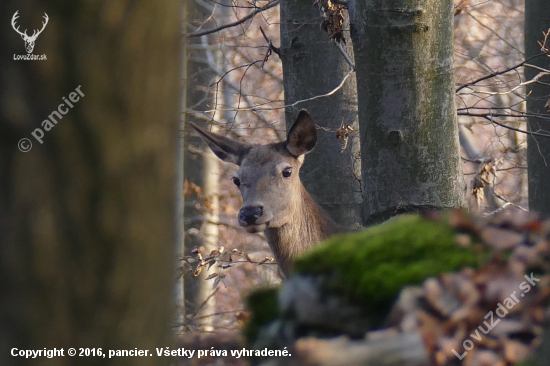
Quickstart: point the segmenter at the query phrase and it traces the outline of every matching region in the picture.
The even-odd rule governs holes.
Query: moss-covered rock
[[[278,318],[280,313],[277,303],[277,296],[278,288],[261,288],[250,293],[246,300],[246,305],[251,315],[251,317],[247,323],[244,332],[246,341],[250,344],[257,336],[259,330]]]
[[[366,331],[382,324],[402,288],[408,285],[418,285],[428,277],[470,266],[479,267],[486,256],[479,245],[456,245],[456,230],[449,226],[447,220],[433,220],[412,214],[398,217],[383,224],[358,231],[334,236],[296,260],[292,274],[277,295],[274,290],[253,293],[248,301],[253,317],[247,328],[246,334],[250,344],[265,344],[267,338],[273,339],[274,334],[284,334],[284,338],[276,341],[277,345],[284,344],[286,340],[308,335],[323,336],[341,334],[347,334],[353,337],[362,337]],[[264,336],[259,337],[263,330]]]
[[[342,234],[334,236],[297,259],[294,268],[294,275],[321,275],[331,277],[326,290],[337,293],[362,307],[369,315],[377,319],[388,310],[402,288],[407,285],[420,284],[425,278],[469,266],[476,267],[480,265],[485,257],[480,246],[460,246],[456,244],[456,231],[450,227],[446,220],[434,221],[415,214],[400,216],[385,223],[356,232]]]

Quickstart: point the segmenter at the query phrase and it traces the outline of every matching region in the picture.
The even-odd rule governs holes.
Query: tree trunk
[[[215,223],[219,221],[219,188],[220,170],[219,159],[214,155],[201,138],[194,134],[187,134],[187,146],[192,146],[200,150],[186,153],[185,166],[185,179],[201,188],[199,196],[189,196],[185,205],[186,232],[193,228],[198,229],[200,235],[187,236],[186,247],[187,255],[195,246],[204,248],[204,257],[218,246],[219,227]],[[207,52],[211,52],[211,56],[217,67],[221,64],[222,55],[218,52],[209,50],[209,46],[216,43],[217,34],[203,36],[199,38],[189,38],[188,42],[193,43],[189,50],[187,64],[186,97],[184,111],[191,107],[200,114],[202,110],[212,109],[216,102],[224,104],[214,96],[215,86],[210,86],[218,79],[218,74],[207,61],[208,57]],[[204,280],[211,272],[203,270],[198,277],[188,277],[185,286],[186,302],[191,305],[187,312],[202,317],[199,323],[193,324],[203,330],[213,331],[212,323],[213,317],[203,317],[215,313],[215,299],[212,295],[212,282]],[[201,23],[196,20],[208,18],[212,12],[197,1],[189,1],[187,17],[189,25],[197,26]],[[230,7],[220,6],[214,16],[223,19]],[[218,121],[221,117],[220,113],[212,114],[202,113],[205,120],[211,118]],[[184,113],[185,126],[190,121],[198,122],[190,113]],[[200,210],[196,208],[197,199],[201,204]],[[206,129],[211,130],[211,125],[203,124]],[[185,32],[191,34],[191,26]]]
[[[465,186],[460,165],[453,74],[453,40],[452,1],[426,0],[419,1],[405,0],[398,3],[379,0],[349,0],[351,29],[356,63],[360,122],[364,213],[367,224],[382,221],[398,213],[416,211],[432,208],[466,207]]]
[[[527,151],[528,167],[529,208],[547,217],[550,215],[550,192],[547,185],[550,180],[550,139],[533,136],[528,136],[528,147]],[[535,55],[542,53],[541,48],[537,41],[542,41],[543,37],[542,31],[547,32],[550,27],[548,20],[550,16],[550,9],[547,2],[543,0],[531,0],[525,2],[525,55],[526,59]],[[550,92],[549,82],[550,78],[546,77],[540,80],[544,85],[538,83],[528,85],[526,92],[528,96],[527,101],[527,112],[536,113],[547,115],[549,110],[545,105],[549,98]],[[550,328],[544,331],[543,341],[531,358],[529,365],[546,365],[550,356]],[[550,132],[549,122],[531,116],[527,120],[529,131],[546,133]],[[529,64],[550,69],[550,58],[544,56],[529,60]],[[525,71],[525,77],[528,81],[537,75],[540,71],[527,67]]]
[[[530,210],[536,211],[547,217],[550,216],[550,191],[547,186],[550,179],[550,138],[529,135],[528,140],[527,156],[528,160],[528,176],[529,206]],[[541,48],[537,41],[543,41],[543,32],[548,32],[550,25],[550,8],[547,1],[541,0],[531,0],[525,2],[525,54],[526,58],[542,53]],[[550,108],[544,106],[550,98],[550,77],[546,76],[540,79],[538,83],[527,85],[527,111],[549,117]],[[544,120],[530,116],[527,120],[529,131],[535,132],[550,133],[550,124],[548,120]],[[550,58],[543,56],[529,61],[529,63],[550,70]],[[540,71],[526,66],[525,71],[526,80],[532,80]]]
[[[169,327],[172,316],[174,217],[174,180],[180,80],[180,1],[169,1],[120,3],[111,1],[77,2],[63,5],[53,1],[6,1],[0,2],[2,24],[8,25],[15,9],[19,10],[21,28],[39,28],[46,10],[50,22],[37,39],[34,51],[37,55],[46,54],[47,60],[33,62],[0,58],[0,219],[2,238],[0,248],[0,324],[0,364],[83,365],[158,365],[169,361],[155,357],[121,357],[110,359],[99,357],[68,357],[68,348],[102,348],[103,352],[120,349],[150,349],[171,345]],[[22,350],[64,349],[64,357],[29,359],[11,356],[12,347]],[[25,54],[23,40],[11,30],[0,39],[1,49],[14,54]]]
[[[301,108],[308,109],[319,127],[317,148],[307,156],[301,171],[302,180],[307,190],[337,223],[350,227],[361,224],[361,188],[359,179],[361,168],[358,134],[357,109],[357,96],[354,72],[340,90],[333,95],[298,104],[295,108],[287,108],[285,115],[287,129],[291,126]],[[338,86],[351,69],[327,33],[320,30],[321,20],[319,10],[311,1],[289,0],[280,3],[281,19],[281,54],[286,105],[327,93]],[[336,138],[336,132],[342,123],[351,126],[355,132],[351,132],[347,141]],[[344,46],[345,51],[353,57],[352,46]]]
[[[176,224],[175,252],[176,268],[183,268],[184,263],[182,259],[185,255],[185,223],[184,219],[185,209],[185,199],[184,195],[185,185],[185,135],[186,117],[185,113],[181,113],[181,119],[179,127],[176,164],[176,185],[177,189],[175,198],[176,208],[175,218]],[[185,275],[184,271],[176,271],[177,278],[174,289],[175,307],[175,324],[183,324],[186,315],[185,296]],[[189,40],[186,36],[182,38],[182,78],[184,85],[181,96],[181,108],[183,112],[187,107],[187,101],[188,91],[186,84],[188,77]],[[183,23],[182,30],[184,34],[188,32],[189,14],[189,7],[188,2],[182,2]],[[184,331],[183,327],[176,327],[176,332],[180,333]]]

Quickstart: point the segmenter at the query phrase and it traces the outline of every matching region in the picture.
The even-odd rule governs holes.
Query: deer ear
[[[286,146],[287,150],[295,157],[308,153],[315,147],[317,140],[317,134],[315,124],[307,110],[302,109],[299,114],[296,120],[290,129],[287,139]]]
[[[208,132],[198,127],[198,126],[191,122],[190,124],[200,135],[217,157],[224,161],[240,165],[243,156],[247,153],[250,148],[249,144],[242,143],[214,133]]]

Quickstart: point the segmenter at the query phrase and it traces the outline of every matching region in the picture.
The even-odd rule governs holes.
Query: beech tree
[[[331,17],[330,11],[325,11],[322,4],[313,7],[311,2],[300,0],[291,0],[280,3],[281,19],[280,34],[281,42],[280,53],[283,70],[283,79],[285,94],[285,121],[289,129],[301,108],[308,108],[318,126],[318,148],[307,155],[307,162],[301,169],[301,176],[308,191],[336,222],[349,227],[362,224],[361,211],[361,164],[359,147],[359,129],[357,111],[357,90],[352,62],[353,50],[349,36],[341,32],[331,36],[320,32],[320,24],[323,17]],[[344,23],[347,17],[342,8],[335,16],[339,17],[337,21]],[[331,95],[327,95],[341,84],[343,79],[347,79],[339,90]]]
[[[550,48],[546,42],[550,32],[550,10],[547,3],[541,0],[526,1],[525,16],[525,55],[532,67],[525,67],[525,77],[527,81],[539,76],[539,82],[528,85],[527,90],[528,97],[527,102],[527,111],[533,114],[528,117],[528,124],[529,132],[534,133],[549,134],[550,130],[550,92],[549,81],[550,59],[548,54]],[[528,141],[528,162],[529,208],[546,216],[550,216],[550,194],[548,188],[548,182],[550,178],[550,138],[534,134],[530,134]],[[550,355],[550,331],[547,327],[544,333],[543,340],[536,353],[530,357],[528,365],[545,365]]]
[[[453,75],[453,4],[449,1],[405,1],[398,4],[384,1],[357,1],[349,1],[352,35],[356,64],[361,140],[362,174],[366,222],[379,222],[397,213],[415,211],[432,208],[466,207],[464,182],[460,164]]]
[[[547,186],[550,179],[550,74],[550,58],[548,54],[540,55],[548,52],[550,47],[546,42],[550,32],[550,10],[547,2],[540,0],[526,1],[525,16],[525,56],[531,66],[525,67],[525,77],[527,81],[537,78],[538,82],[527,85],[527,110],[530,114],[527,120],[530,134],[528,141],[528,170],[529,208],[546,216],[550,216],[550,191]]]

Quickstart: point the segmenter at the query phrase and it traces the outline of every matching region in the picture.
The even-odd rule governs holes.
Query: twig
[[[279,56],[279,59],[281,57],[280,50],[279,48],[274,46],[272,43],[271,39],[268,38],[265,33],[261,26],[259,28],[264,38],[268,43],[268,48],[266,52],[265,56],[262,62],[261,67],[263,70],[265,64],[268,60],[273,51],[275,53]]]
[[[525,65],[529,61],[538,57],[550,54],[550,51],[535,55],[509,68],[502,71],[498,71],[488,75],[484,76],[466,84],[464,84],[457,89],[456,88],[456,93],[457,93],[463,89],[474,85],[480,82],[494,77],[500,75],[507,73]]]
[[[310,101],[330,96],[332,95],[342,88],[344,84],[349,77],[355,70],[350,70],[342,80],[339,85],[329,92],[325,94],[317,95],[310,98],[299,100],[291,104],[284,105],[280,107],[264,107],[256,108],[258,107],[242,108],[237,109],[240,111],[257,111],[272,110],[283,109],[291,107],[294,107],[299,104]],[[220,111],[227,110],[235,110],[233,109],[225,109],[221,108]],[[206,113],[214,110],[207,110],[201,112]]]
[[[472,163],[479,164],[483,164],[491,162],[491,161],[495,159],[492,157],[485,157],[473,159],[468,158],[464,157],[461,157],[461,159]]]
[[[526,113],[521,112],[515,113],[493,113],[489,112],[485,113],[479,113],[471,112],[467,109],[457,109],[457,115],[466,116],[476,117],[480,117],[484,118],[489,116],[493,117],[514,118],[522,118],[533,117],[545,120],[550,120],[550,116],[538,114]],[[481,109],[490,110],[494,108],[478,108]]]
[[[546,70],[541,72],[540,72],[534,77],[530,80],[520,83],[514,87],[504,92],[499,92],[479,91],[481,90],[476,91],[476,93],[489,95],[504,95],[515,92],[518,89],[524,86],[539,82],[539,79],[550,74],[550,70]],[[530,65],[526,64],[523,66],[528,67],[533,67]]]
[[[273,51],[275,53],[280,57],[280,48],[276,47],[272,44],[272,42],[266,35],[262,27],[260,26],[259,28],[264,38],[269,44],[269,49]]]
[[[191,319],[195,319],[194,318],[201,310],[207,303],[217,292],[219,288],[216,287],[207,297],[199,306],[196,310],[191,317]]]
[[[355,70],[355,66],[352,61],[348,54],[346,53],[341,44],[341,42],[335,42],[335,44],[342,55],[346,61],[352,68],[354,70]]]
[[[331,91],[325,94],[319,95],[309,98],[301,100],[299,100],[289,105],[285,106],[283,106],[283,108],[288,107],[294,107],[299,104],[302,103],[330,96],[332,95],[342,88],[345,82],[348,78],[354,71],[355,70],[350,70],[346,75],[338,86]]]
[[[530,212],[528,210],[523,207],[513,203],[506,200],[502,197],[496,194],[495,195],[495,196],[502,200],[506,201],[505,202],[501,207],[493,211],[486,213],[482,214],[482,216],[486,217],[491,216],[503,211],[509,206],[511,206],[523,211],[528,212]]]
[[[490,32],[499,39],[506,44],[512,49],[518,52],[522,52],[515,47],[515,46],[508,42],[506,38],[503,37],[495,31],[490,27],[486,25],[474,16],[467,8],[463,8],[462,10],[467,14],[476,22],[481,26]]]
[[[217,32],[221,30],[235,26],[241,24],[254,17],[254,16],[279,4],[280,0],[274,0],[263,6],[256,9],[247,15],[240,19],[236,21],[222,25],[212,29],[199,32],[196,32],[188,34],[187,37],[197,37]]]
[[[488,116],[481,116],[485,119],[496,125],[518,132],[531,135],[534,136],[538,136],[548,138],[550,138],[550,134],[546,134],[535,132],[527,131],[516,128],[500,123],[496,121],[492,118],[492,114]]]

